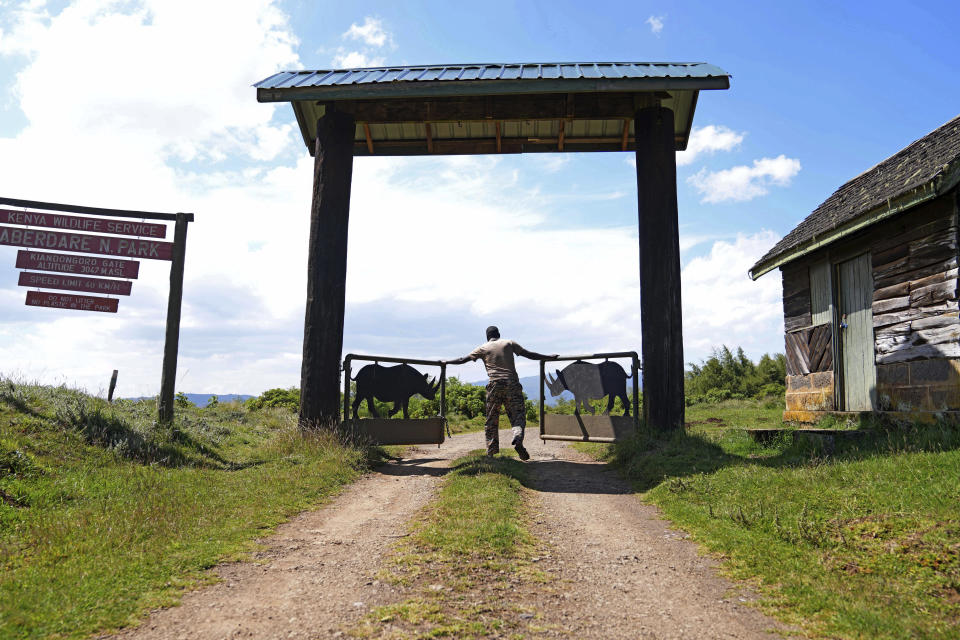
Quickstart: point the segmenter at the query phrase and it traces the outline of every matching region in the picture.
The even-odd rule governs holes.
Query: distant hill
[[[186,395],[191,402],[201,408],[206,406],[213,395],[217,396],[219,402],[224,403],[238,400],[242,402],[255,396],[251,395],[239,394],[195,394],[187,393]]]
[[[216,395],[219,402],[224,403],[238,400],[242,402],[248,399],[256,396],[241,394],[207,394],[185,393],[190,402],[201,408],[206,407],[212,397]],[[149,398],[142,396],[142,397],[128,399],[136,401]]]
[[[539,403],[540,392],[539,381],[539,376],[528,376],[519,379],[522,387],[528,398],[536,404]],[[544,388],[546,396],[546,405],[551,406],[555,405],[559,399],[573,400],[573,395],[568,391],[564,391],[560,396],[554,397],[550,395],[549,389],[545,383]],[[627,383],[627,389],[628,395],[632,393],[632,379],[628,378]],[[485,381],[469,383],[480,386],[484,386],[488,383]],[[638,384],[642,382],[642,373],[641,378]]]

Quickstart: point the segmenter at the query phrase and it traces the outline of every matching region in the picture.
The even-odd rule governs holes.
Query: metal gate
[[[447,427],[446,418],[446,364],[440,361],[380,356],[348,354],[343,361],[343,424],[355,437],[376,445],[395,445],[442,444]],[[407,412],[403,402],[397,403],[405,395],[407,403],[412,396],[418,394],[430,400],[439,395],[437,416],[428,418],[354,417],[352,412],[359,408],[360,402],[369,398],[396,402],[392,412]],[[432,388],[432,382],[408,365],[413,364],[440,367],[438,386],[433,389],[434,397],[424,395],[424,390]],[[376,368],[367,370],[368,364],[357,372],[358,386],[355,402],[351,405],[351,365],[353,361],[371,362]],[[377,397],[377,393],[384,389],[363,389],[360,384],[370,384],[372,379],[372,385],[382,387],[399,379],[405,388]],[[396,367],[379,367],[382,362],[398,364]],[[401,369],[406,364],[407,370]]]
[[[541,440],[566,440],[610,443],[620,440],[638,431],[640,423],[639,410],[639,377],[642,370],[637,352],[628,351],[565,356],[540,361],[540,399],[539,403],[540,433]],[[575,412],[571,415],[546,413],[545,386],[549,387],[552,395],[558,395],[563,391],[569,391],[574,394]],[[555,369],[556,378],[547,378],[546,362],[574,361],[562,370]],[[604,398],[608,398],[608,410],[598,415],[594,414],[590,401]],[[629,358],[631,362],[631,375],[627,377],[619,363],[611,362],[609,358]],[[613,405],[615,395],[620,398],[625,411],[625,415],[611,415],[610,409]],[[626,381],[632,377],[632,401],[626,395]],[[599,365],[585,361],[603,359]],[[587,413],[580,411],[581,407],[588,409]],[[628,414],[632,407],[632,416]]]

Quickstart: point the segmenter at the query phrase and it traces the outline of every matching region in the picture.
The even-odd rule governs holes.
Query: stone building
[[[785,420],[811,422],[829,412],[882,412],[913,419],[960,418],[960,321],[958,317],[958,218],[960,170],[960,115],[840,187],[753,266],[749,273],[753,280],[779,267],[782,275],[787,375]]]

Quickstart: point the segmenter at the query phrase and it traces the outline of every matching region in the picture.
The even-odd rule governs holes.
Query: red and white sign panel
[[[139,270],[139,262],[135,261],[112,258],[106,258],[21,250],[17,252],[16,268],[83,275],[137,279]]]
[[[0,223],[52,228],[91,233],[103,233],[154,238],[166,238],[166,225],[162,224],[104,218],[96,218],[44,212],[30,212],[0,209]]]
[[[140,239],[132,239],[54,231],[47,231],[4,226],[0,226],[0,245],[8,245],[73,252],[99,254],[135,258],[171,260],[174,243]]]
[[[47,292],[27,291],[26,305],[62,309],[116,313],[118,309],[118,299],[96,297],[71,294],[64,294]]]
[[[69,275],[22,272],[19,277],[18,286],[76,291],[109,295],[131,295],[132,283],[127,281],[85,277]]]

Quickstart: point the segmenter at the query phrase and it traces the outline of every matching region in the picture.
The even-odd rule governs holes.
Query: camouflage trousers
[[[526,420],[526,415],[522,387],[518,381],[504,380],[496,380],[488,383],[486,387],[486,414],[485,431],[487,454],[493,455],[499,452],[499,421],[501,404],[503,406],[513,429],[514,438],[519,437],[522,444]]]

